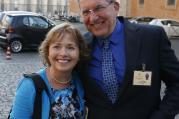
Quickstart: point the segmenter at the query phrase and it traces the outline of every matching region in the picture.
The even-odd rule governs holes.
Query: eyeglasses
[[[93,9],[86,10],[82,11],[82,15],[85,17],[88,17],[91,13],[95,13],[98,14],[102,12],[113,3],[115,2],[110,2],[109,4],[105,6],[103,5],[98,5]]]

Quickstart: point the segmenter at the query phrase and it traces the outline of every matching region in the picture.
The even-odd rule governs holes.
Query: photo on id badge
[[[150,71],[134,71],[133,80],[133,85],[135,85],[138,86],[136,85],[141,86],[151,86],[151,82],[152,72]]]

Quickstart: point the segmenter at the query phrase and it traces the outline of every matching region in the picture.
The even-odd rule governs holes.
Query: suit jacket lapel
[[[133,70],[136,70],[132,68],[137,64],[137,60],[139,57],[141,49],[141,38],[139,34],[140,32],[139,28],[138,28],[134,25],[133,25],[127,21],[124,20],[124,28],[125,48],[126,64],[126,68],[123,82],[122,82],[119,93],[119,100],[121,100],[123,94],[125,94],[125,91],[129,85],[133,85],[129,83],[132,82],[130,81],[134,79],[131,79],[131,74],[133,78]]]

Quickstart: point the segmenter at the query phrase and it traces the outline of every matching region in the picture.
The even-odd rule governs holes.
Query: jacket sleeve
[[[10,119],[31,119],[32,117],[34,103],[35,95],[36,91],[35,93],[35,88],[33,84],[32,80],[25,79],[25,81],[23,78],[23,81],[22,79],[18,85],[13,103],[12,111],[10,115]]]
[[[179,62],[174,52],[171,48],[171,44],[169,40],[166,35],[165,31],[162,28],[160,34],[161,38],[160,39],[160,73],[160,78],[165,84],[166,85],[165,94],[158,108],[159,109],[155,111],[152,116],[151,119],[174,119],[175,116],[178,112],[179,114]]]

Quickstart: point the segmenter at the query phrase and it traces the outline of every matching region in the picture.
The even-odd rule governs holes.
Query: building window
[[[143,5],[144,4],[144,0],[139,0],[139,5]]]
[[[166,7],[165,5],[166,9],[176,9],[177,7],[176,8],[177,1],[175,0],[166,0]]]
[[[173,0],[167,0],[167,5],[171,6],[175,5],[175,2],[177,1]]]

